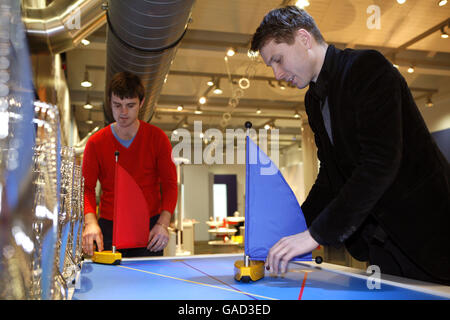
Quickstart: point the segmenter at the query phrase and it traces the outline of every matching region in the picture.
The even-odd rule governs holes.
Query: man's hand
[[[275,274],[281,273],[285,273],[287,269],[288,262],[295,257],[312,251],[320,245],[313,239],[308,230],[304,231],[304,232],[289,236],[283,238],[276,243],[270,250],[267,257],[265,264],[266,269]]]
[[[88,255],[92,256],[94,252],[94,240],[96,243],[99,251],[103,251],[103,236],[100,228],[98,224],[96,215],[93,213],[87,213],[85,216],[85,227],[83,231],[82,237],[82,241],[83,251]]]
[[[150,231],[149,235],[149,239],[147,249],[152,252],[162,251],[168,244],[169,236],[168,227],[170,222],[171,216],[170,212],[166,211],[162,211],[159,218],[157,223],[153,227]]]

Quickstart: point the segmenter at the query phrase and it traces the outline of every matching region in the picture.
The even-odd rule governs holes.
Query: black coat
[[[450,280],[450,167],[434,141],[414,101],[406,82],[397,69],[378,52],[373,50],[340,50],[329,44],[323,66],[316,82],[311,82],[305,97],[306,110],[310,126],[314,133],[320,164],[318,177],[302,207],[311,234],[316,241],[323,245],[338,245],[344,243],[352,256],[360,260],[367,260],[367,247],[362,244],[361,227],[369,216],[375,219],[389,237],[403,250],[406,255],[434,276]],[[328,96],[333,145],[325,129],[320,104]]]

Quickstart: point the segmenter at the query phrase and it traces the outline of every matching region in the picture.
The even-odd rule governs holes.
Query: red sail
[[[141,189],[128,172],[116,162],[115,176],[114,213],[113,236],[113,244],[117,249],[126,248],[146,247],[148,243],[149,229],[149,212],[146,200]]]

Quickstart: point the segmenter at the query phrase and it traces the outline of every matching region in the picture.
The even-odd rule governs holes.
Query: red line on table
[[[303,293],[306,282],[307,276],[307,272],[304,272],[304,276],[301,288],[299,295],[298,300],[301,300],[302,298]]]

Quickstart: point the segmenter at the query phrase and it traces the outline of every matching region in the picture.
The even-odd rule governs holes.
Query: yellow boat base
[[[92,260],[94,263],[107,264],[116,265],[120,264],[122,257],[121,253],[119,252],[105,251],[99,252],[95,251],[93,257],[92,255]]]
[[[256,281],[263,278],[265,273],[264,261],[254,261],[250,260],[247,268],[243,260],[239,260],[234,263],[235,271],[235,280],[246,283],[252,281]]]

